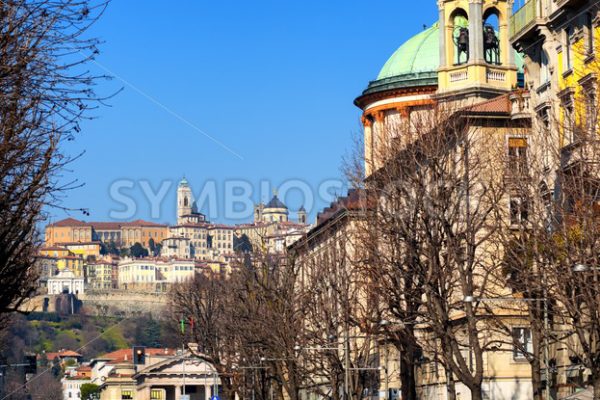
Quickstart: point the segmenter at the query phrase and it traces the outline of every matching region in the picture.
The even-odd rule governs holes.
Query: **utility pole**
[[[348,328],[348,324],[346,320],[345,324],[344,341],[345,352],[344,350],[344,374],[345,396],[345,400],[350,400],[353,398],[350,394],[350,353],[349,355],[350,350],[349,335]]]
[[[546,278],[545,271],[542,271],[542,277],[543,281],[542,284],[543,288],[544,316],[544,353],[546,377],[545,383],[546,389],[546,400],[553,400],[553,397],[551,393],[550,370],[549,363],[550,358],[549,351],[549,341],[548,337],[549,327],[549,315],[548,298],[548,294],[546,284]]]
[[[384,398],[385,400],[389,400],[389,382],[388,365],[389,361],[388,360],[388,345],[387,340],[385,343],[384,341],[385,351],[385,365],[384,369],[385,375],[385,393]]]
[[[183,391],[182,395],[184,396],[186,396],[186,375],[185,366],[186,362],[185,353],[184,343],[182,343],[182,348],[183,372]],[[184,397],[184,398],[185,399],[187,397]]]

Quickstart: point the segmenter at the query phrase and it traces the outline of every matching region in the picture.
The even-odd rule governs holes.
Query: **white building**
[[[67,367],[65,375],[61,380],[63,395],[63,400],[77,400],[81,399],[81,386],[87,383],[91,383],[91,368],[87,365],[83,365],[78,367]]]
[[[181,237],[173,236],[165,239],[162,243],[161,256],[169,258],[176,258],[187,259],[191,258],[191,248],[190,239],[185,237]]]
[[[56,275],[52,277],[48,278],[48,294],[60,294],[66,292],[72,294],[84,294],[84,277],[77,277],[73,272],[68,269],[64,269]]]
[[[81,400],[81,386],[86,383],[90,383],[90,378],[84,377],[65,377],[61,380],[63,391],[63,400]]]
[[[164,291],[166,285],[181,282],[192,279],[196,273],[201,271],[206,265],[193,260],[187,259],[140,258],[142,259],[124,259],[119,262],[118,267],[118,285],[120,289],[137,288],[153,289],[157,291]]]

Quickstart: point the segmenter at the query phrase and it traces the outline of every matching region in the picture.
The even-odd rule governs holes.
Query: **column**
[[[469,64],[478,63],[483,63],[483,23],[482,0],[469,0],[469,54]]]
[[[442,3],[438,3],[439,11],[439,44],[440,63],[440,67],[443,68],[447,66],[446,53],[447,49],[446,48],[446,23],[445,10]]]
[[[366,115],[362,117],[362,121],[364,129],[364,153],[365,171],[366,177],[370,175],[372,171],[373,155],[373,138],[372,121],[370,116]]]
[[[512,14],[512,7],[510,1],[507,8],[501,11],[504,11],[500,17],[499,15],[499,37],[500,43],[501,61],[504,65],[513,66],[515,65],[515,52],[512,47],[510,42],[509,31],[510,17]]]
[[[182,386],[180,385],[176,385],[175,388],[175,400],[180,400],[181,398],[182,390]]]
[[[211,397],[211,386],[207,384],[204,385],[205,393],[205,400],[209,400]]]

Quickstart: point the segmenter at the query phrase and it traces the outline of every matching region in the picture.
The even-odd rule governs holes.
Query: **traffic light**
[[[134,365],[144,365],[145,363],[145,347],[141,346],[134,346],[133,349],[133,355]]]
[[[25,358],[25,374],[36,374],[37,370],[37,359],[36,355],[26,355]]]

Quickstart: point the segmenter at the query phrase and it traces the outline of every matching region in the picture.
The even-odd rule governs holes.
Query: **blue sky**
[[[133,198],[137,207],[130,217],[172,223],[175,219],[175,185],[184,174],[198,194],[209,180],[217,189],[217,213],[211,217],[218,222],[242,222],[223,213],[225,181],[247,181],[254,190],[253,201],[268,200],[269,189],[259,194],[260,181],[269,181],[274,188],[292,179],[300,179],[316,191],[322,181],[341,177],[342,157],[352,151],[354,137],[360,130],[360,112],[353,104],[353,100],[377,74],[389,56],[408,38],[436,20],[436,1],[381,0],[376,2],[341,0],[269,0],[212,2],[195,0],[162,1],[114,0],[91,33],[105,40],[95,70],[110,70],[116,78],[97,87],[99,93],[108,93],[124,86],[124,91],[110,101],[110,106],[95,111],[96,120],[84,122],[81,135],[64,149],[69,153],[86,152],[65,175],[65,179],[76,178],[85,185],[68,193],[63,206],[90,209],[91,216],[85,217],[75,212],[71,216],[88,220],[111,220],[124,206],[110,194],[115,181],[124,180],[133,182],[133,188],[121,188],[119,192]],[[152,216],[150,205],[139,184],[146,180],[156,191],[163,182],[173,182],[156,216]],[[300,191],[289,191],[285,199],[291,210],[297,209],[303,201]],[[319,198],[310,210],[310,221],[326,203]],[[65,217],[64,211],[50,210],[54,220]]]

